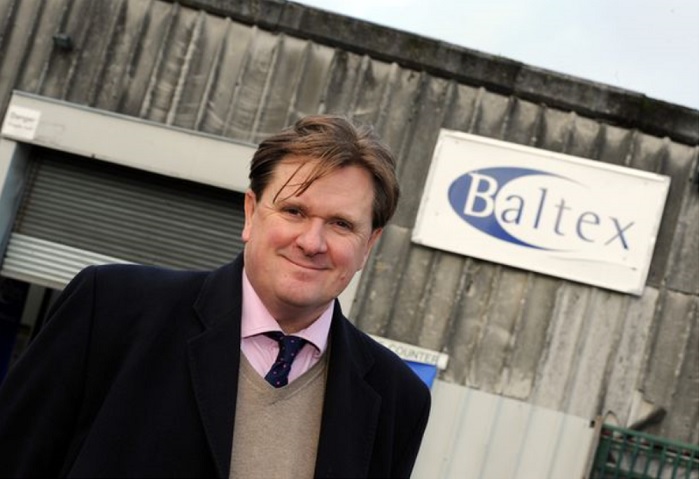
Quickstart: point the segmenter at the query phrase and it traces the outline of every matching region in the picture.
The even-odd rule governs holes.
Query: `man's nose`
[[[323,221],[312,219],[305,222],[296,240],[297,244],[307,256],[312,256],[320,253],[324,253],[327,249],[325,225]]]

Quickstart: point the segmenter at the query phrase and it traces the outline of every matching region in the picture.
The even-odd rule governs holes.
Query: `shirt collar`
[[[271,331],[282,331],[277,322],[264,305],[249,281],[243,269],[242,288],[243,295],[241,325],[241,339],[247,338]],[[325,352],[334,310],[334,300],[329,305],[319,318],[306,328],[293,334],[302,338],[314,345],[321,354]]]

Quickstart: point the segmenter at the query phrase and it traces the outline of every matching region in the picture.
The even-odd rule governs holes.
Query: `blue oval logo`
[[[513,222],[519,222],[525,205],[525,199],[519,198],[519,209],[514,208],[498,212],[498,195],[508,183],[525,177],[536,176],[553,177],[568,181],[572,180],[544,171],[529,168],[509,167],[494,167],[471,171],[457,178],[450,186],[448,192],[449,202],[454,211],[467,223],[482,232],[490,236],[512,244],[540,250],[554,250],[553,248],[541,246],[514,236],[503,227],[502,221]],[[539,206],[539,217],[541,214],[542,202]],[[538,222],[541,218],[533,218],[533,222]],[[533,215],[538,214],[534,210]]]

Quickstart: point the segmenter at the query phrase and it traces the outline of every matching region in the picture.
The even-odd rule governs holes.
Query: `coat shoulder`
[[[91,276],[94,280],[98,280],[107,284],[118,283],[120,290],[127,290],[131,287],[137,286],[138,288],[147,287],[155,288],[162,287],[171,287],[177,283],[186,284],[193,282],[201,282],[209,275],[211,271],[193,271],[169,269],[164,267],[130,264],[107,264],[87,267],[77,275],[76,279],[83,275]]]

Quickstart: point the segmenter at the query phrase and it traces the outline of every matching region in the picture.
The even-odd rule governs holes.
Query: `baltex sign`
[[[436,147],[413,235],[413,242],[448,251],[632,294],[642,294],[670,182],[669,177],[442,129]]]

